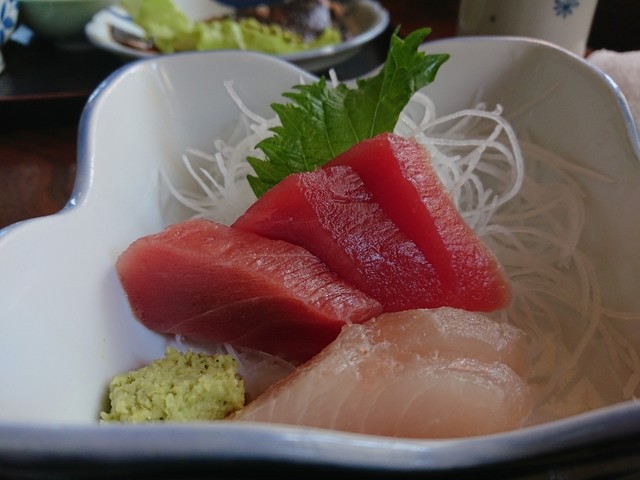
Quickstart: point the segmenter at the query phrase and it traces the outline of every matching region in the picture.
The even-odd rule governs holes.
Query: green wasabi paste
[[[233,356],[220,354],[214,355],[190,352],[182,353],[172,348],[168,348],[164,357],[136,370],[114,377],[109,386],[110,411],[100,413],[101,420],[135,423],[153,421],[184,421],[219,420],[242,408],[245,400],[244,382],[237,372],[237,364]]]

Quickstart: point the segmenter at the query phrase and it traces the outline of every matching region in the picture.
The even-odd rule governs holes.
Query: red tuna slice
[[[271,238],[285,240],[304,247],[317,256],[339,275],[382,303],[386,311],[449,306],[474,311],[490,311],[504,307],[510,302],[510,292],[506,277],[495,257],[463,220],[431,167],[426,150],[414,142],[395,135],[383,134],[369,140],[363,141],[327,164],[321,171],[333,173],[338,166],[350,168],[352,173],[341,175],[330,173],[325,177],[319,171],[291,175],[267,192],[238,219],[233,226]],[[403,238],[394,246],[379,240],[392,230],[396,238]],[[357,192],[349,183],[358,183]]]
[[[466,223],[457,210],[432,167],[428,151],[414,141],[394,134],[384,133],[371,139],[363,141],[326,164],[326,169],[338,165],[347,165],[354,169],[362,179],[365,186],[382,209],[418,247],[425,257],[435,268],[442,283],[444,294],[442,305],[478,311],[491,311],[508,306],[510,299],[510,291],[506,275],[493,254]]]
[[[524,332],[505,324],[497,324],[483,315],[458,309],[409,311],[383,314],[363,324],[346,326],[334,342],[318,355],[272,386],[245,407],[230,418],[235,420],[300,425],[366,434],[413,438],[452,438],[496,433],[519,428],[525,424],[533,409],[533,394],[525,379],[529,372],[529,357]],[[473,328],[459,328],[470,324]]]
[[[318,259],[302,248],[282,241],[275,241],[205,220],[191,220],[171,226],[159,233],[141,238],[132,243],[117,260],[117,271],[133,311],[142,324],[154,331],[165,334],[180,334],[197,340],[229,343],[259,350],[295,361],[307,360],[336,338],[345,323],[361,323],[382,311],[380,304],[341,280]]]
[[[437,273],[412,241],[406,237],[381,209],[364,186],[360,177],[348,165],[289,175],[259,199],[232,226],[273,239],[284,240],[303,247],[318,257],[339,276],[382,304],[386,311],[396,311],[429,306],[439,306],[443,293]]]

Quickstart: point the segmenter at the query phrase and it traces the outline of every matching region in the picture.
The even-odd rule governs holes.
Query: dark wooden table
[[[21,220],[54,213],[62,208],[70,197],[75,177],[77,129],[82,110],[91,92],[112,72],[124,64],[119,59],[106,52],[89,47],[85,49],[66,51],[33,37],[29,40],[11,41],[2,49],[8,66],[0,76],[0,228]],[[382,0],[382,4],[390,11],[391,28],[359,56],[337,67],[338,72],[352,73],[361,67],[366,72],[371,62],[382,61],[389,33],[394,27],[400,26],[402,36],[419,27],[428,26],[432,28],[431,40],[455,35],[458,0]],[[607,48],[620,51],[640,49],[640,32],[634,22],[640,17],[638,0],[601,0],[596,14],[589,43],[590,49]]]

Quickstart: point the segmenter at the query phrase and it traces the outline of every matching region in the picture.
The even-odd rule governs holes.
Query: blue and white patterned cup
[[[0,0],[0,73],[4,70],[5,66],[4,59],[2,55],[1,48],[9,39],[9,38],[15,29],[17,25],[18,18],[19,0]]]
[[[461,0],[458,22],[458,35],[502,35],[538,38],[554,43],[580,56],[584,55],[588,38],[598,0]]]

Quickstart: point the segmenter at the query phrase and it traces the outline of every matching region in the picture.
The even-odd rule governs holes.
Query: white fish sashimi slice
[[[383,315],[363,325],[348,325],[331,345],[282,381],[272,387],[233,417],[237,420],[292,424],[369,434],[413,438],[447,438],[488,434],[514,429],[523,425],[532,410],[533,400],[527,383],[508,363],[514,364],[526,374],[526,351],[522,335],[513,326],[504,327],[483,316],[453,309],[409,311]],[[469,318],[469,329],[460,329],[465,318]]]
[[[526,335],[522,330],[508,323],[497,323],[490,319],[486,315],[448,307],[434,309],[420,309],[402,312],[383,314],[373,321],[379,331],[375,334],[385,341],[394,343],[404,351],[427,355],[437,351],[439,355],[458,356],[469,355],[478,360],[503,362],[525,379],[531,368],[531,359],[526,343]]]

